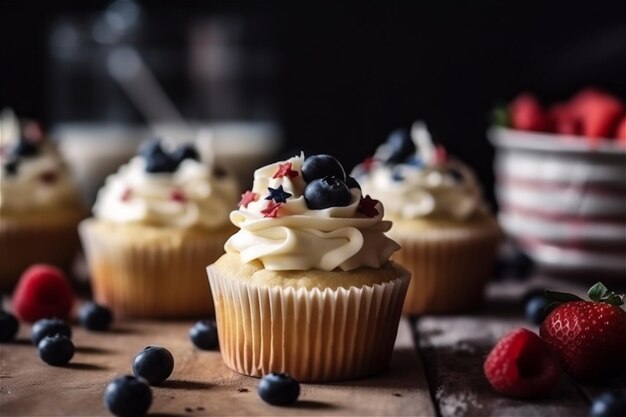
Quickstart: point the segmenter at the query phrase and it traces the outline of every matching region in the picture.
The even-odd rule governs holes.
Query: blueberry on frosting
[[[383,162],[390,163],[399,163],[403,162],[413,154],[415,153],[416,147],[411,137],[409,130],[404,128],[400,128],[392,132],[389,136],[386,142],[387,154]]]
[[[329,155],[323,154],[311,156],[305,159],[302,165],[302,171],[303,179],[308,183],[313,182],[311,181],[329,176],[333,176],[342,181],[345,181],[346,175],[343,167],[337,159]]]
[[[306,187],[304,193],[304,197],[307,204],[308,208],[315,210],[325,209],[331,207],[341,207],[349,205],[351,201],[352,195],[347,185],[341,180],[334,176],[328,176],[312,181]]]
[[[138,154],[146,160],[146,164],[145,171],[151,173],[170,173],[176,171],[181,163],[186,159],[190,159],[200,161],[200,156],[195,147],[191,144],[183,144],[170,151],[164,148],[161,139],[156,138],[142,144],[139,150]]]

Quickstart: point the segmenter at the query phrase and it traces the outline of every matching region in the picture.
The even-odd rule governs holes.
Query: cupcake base
[[[411,271],[412,276],[403,310],[405,315],[442,314],[464,312],[474,309],[482,303],[484,290],[492,271],[499,243],[501,239],[501,232],[496,220],[489,216],[466,224],[453,224],[449,223],[425,227],[421,224],[406,220],[393,219],[394,224],[389,234],[403,248],[394,254],[393,259]]]
[[[223,252],[223,245],[233,231],[229,228],[215,232],[163,228],[139,225],[113,224],[89,218],[81,223],[79,229],[90,270],[93,293],[96,302],[106,305],[112,309],[117,317],[152,318],[197,318],[211,316],[214,311],[209,288],[204,271],[207,264],[218,258]]]
[[[323,382],[353,379],[380,373],[387,368],[393,349],[403,302],[409,281],[409,272],[394,264],[385,265],[387,276],[381,281],[370,285],[330,288],[289,287],[288,279],[283,280],[283,286],[271,285],[258,285],[245,276],[238,276],[219,262],[207,268],[215,303],[221,353],[226,365],[235,371],[248,376],[259,377],[271,372],[288,373],[301,382]],[[342,283],[342,274],[354,277],[359,275],[359,270],[347,272],[321,272],[328,275],[334,274],[332,281]],[[364,273],[372,274],[371,269],[363,267]],[[232,257],[237,255],[227,254],[225,258]]]
[[[84,210],[77,208],[36,213],[12,215],[3,213],[0,217],[0,289],[9,291],[14,287],[23,271],[34,263],[48,263],[69,271],[80,246],[76,228],[78,224],[85,216]]]

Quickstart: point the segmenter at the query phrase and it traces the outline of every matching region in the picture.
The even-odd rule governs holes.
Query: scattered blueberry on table
[[[606,392],[594,398],[590,410],[590,417],[622,417],[626,416],[626,393],[613,391],[611,392]]]
[[[137,376],[145,379],[152,385],[156,385],[161,383],[167,379],[172,373],[174,366],[174,359],[171,353],[163,347],[149,346],[136,355],[133,361],[133,373]]]
[[[138,417],[144,415],[148,410],[152,402],[152,392],[150,386],[143,379],[127,375],[115,379],[107,385],[104,395],[104,402],[111,413],[119,417]]]
[[[45,336],[52,336],[58,334],[66,336],[68,339],[72,337],[72,330],[68,323],[63,320],[56,318],[46,318],[36,321],[33,325],[31,331],[31,339],[34,345],[38,345]]]
[[[15,317],[11,314],[3,310],[0,310],[0,342],[6,342],[14,339],[19,329],[19,323]]]
[[[99,305],[94,302],[88,302],[81,307],[78,317],[80,324],[88,330],[97,331],[103,331],[109,328],[113,320],[112,312],[104,306]]]
[[[205,350],[212,350],[217,348],[219,344],[218,339],[217,327],[215,321],[206,320],[202,320],[195,323],[189,331],[189,337],[193,344],[200,349]]]
[[[300,393],[300,384],[288,374],[276,373],[271,373],[264,376],[258,384],[258,394],[264,401],[272,405],[280,406],[294,404],[297,400]]]
[[[67,364],[72,358],[75,352],[75,348],[71,340],[67,336],[60,334],[56,334],[52,336],[47,335],[39,342],[38,347],[40,358],[49,365],[58,366]]]
[[[541,324],[545,318],[547,314],[546,308],[552,303],[547,297],[544,290],[534,290],[526,294],[524,306],[526,319],[530,322],[537,325]]]

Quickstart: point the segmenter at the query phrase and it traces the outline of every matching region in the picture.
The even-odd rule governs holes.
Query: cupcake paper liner
[[[390,233],[391,237],[401,245],[402,249],[394,254],[393,259],[409,270],[412,276],[402,314],[410,315],[454,313],[471,310],[482,303],[484,290],[492,271],[501,235],[497,227],[487,227],[483,229],[469,229],[426,231],[416,236],[407,236]]]
[[[185,237],[177,241],[146,241],[139,236],[120,236],[120,233],[106,233],[106,228],[99,228],[93,219],[82,222],[79,229],[91,275],[93,294],[96,302],[109,306],[117,317],[152,318],[199,318],[213,315],[214,311],[209,287],[206,281],[205,268],[207,264],[216,260],[223,252],[223,246],[227,238],[225,234]]]
[[[382,372],[387,368],[393,349],[402,307],[410,276],[407,271],[403,271],[397,279],[371,286],[331,289],[314,289],[253,286],[246,283],[244,279],[223,275],[212,265],[207,268],[215,303],[221,354],[227,366],[239,373],[259,378],[270,372],[288,373],[301,382],[323,382],[358,378]]]
[[[40,263],[46,263],[54,265],[64,270],[69,271],[80,246],[76,226],[83,217],[82,212],[75,215],[69,215],[56,218],[43,214],[39,217],[15,220],[9,217],[3,217],[0,222],[0,289],[11,290],[17,282],[23,271],[33,264]]]

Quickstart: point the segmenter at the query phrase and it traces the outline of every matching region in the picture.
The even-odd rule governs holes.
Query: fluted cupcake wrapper
[[[4,216],[0,222],[0,289],[9,290],[16,284],[22,272],[31,265],[37,263],[45,263],[54,265],[65,270],[69,270],[80,246],[76,228],[83,215],[77,212],[75,216],[71,215],[65,216],[57,221],[52,222],[43,214],[38,218],[29,218],[28,222],[22,221],[15,221]]]
[[[91,279],[94,298],[97,302],[109,306],[117,317],[154,318],[200,318],[213,315],[214,311],[209,287],[206,281],[205,269],[207,264],[216,260],[222,253],[226,237],[208,235],[202,238],[185,239],[175,244],[167,241],[161,242],[145,242],[140,237],[120,239],[105,233],[97,227],[93,220],[88,220],[81,223],[79,230],[91,274]]]
[[[289,373],[298,380],[304,382],[321,382],[352,379],[375,374],[383,371],[387,368],[393,349],[402,307],[410,276],[407,271],[403,271],[397,279],[372,286],[320,290],[316,289],[272,287],[261,287],[247,284],[243,278],[222,275],[213,265],[207,268],[215,305],[221,354],[227,366],[242,374],[259,377],[271,372]]]
[[[403,310],[406,315],[449,313],[467,311],[478,306],[483,298],[484,289],[492,271],[501,235],[496,227],[479,230],[474,229],[430,232],[426,231],[422,235],[409,237],[401,235],[391,235],[401,245],[401,249],[392,258],[409,270],[412,276]]]

